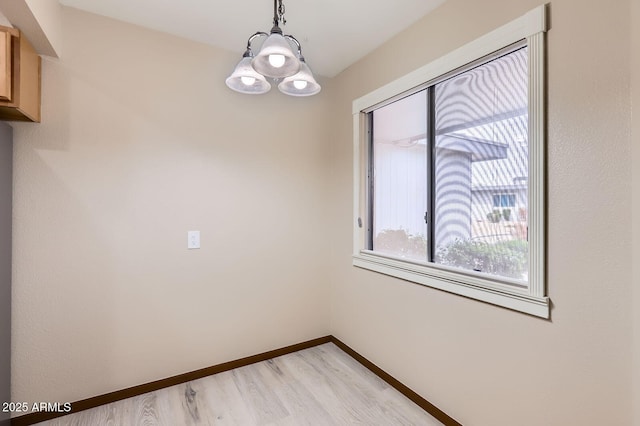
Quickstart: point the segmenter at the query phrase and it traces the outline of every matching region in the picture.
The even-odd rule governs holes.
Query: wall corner
[[[38,54],[57,58],[61,56],[62,46],[62,7],[57,0],[0,0],[0,11],[8,20],[13,26],[19,28],[34,47]]]

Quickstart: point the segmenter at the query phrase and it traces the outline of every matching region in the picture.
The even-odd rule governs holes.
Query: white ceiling
[[[284,0],[286,24],[283,31],[296,37],[302,45],[305,59],[315,73],[328,77],[333,77],[445,1],[440,0]],[[238,60],[245,49],[247,38],[256,31],[270,32],[273,14],[273,0],[267,0],[58,0],[64,5],[76,8],[238,52]]]

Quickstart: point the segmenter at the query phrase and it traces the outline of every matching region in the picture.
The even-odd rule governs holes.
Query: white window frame
[[[541,5],[515,20],[388,84],[353,101],[354,161],[354,200],[353,265],[362,268],[540,317],[550,318],[550,302],[546,293],[545,214],[546,210],[545,201],[545,34],[547,30],[546,5]],[[529,146],[528,215],[529,257],[528,286],[523,286],[521,282],[453,268],[431,263],[425,264],[385,255],[367,249],[367,179],[369,148],[367,141],[366,114],[381,104],[404,96],[419,86],[429,85],[444,75],[518,42],[525,42],[528,48],[528,133]]]

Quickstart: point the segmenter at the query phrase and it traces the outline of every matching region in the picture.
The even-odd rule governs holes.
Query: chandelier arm
[[[289,40],[293,41],[297,48],[297,52],[301,57],[302,55],[302,50],[301,45],[297,39],[294,36],[290,35],[286,34],[288,35],[284,35],[284,37],[289,39]]]
[[[251,43],[257,38],[261,36],[267,36],[267,38],[269,34],[265,32],[257,32],[250,36],[247,42],[247,50],[250,50],[251,48]]]

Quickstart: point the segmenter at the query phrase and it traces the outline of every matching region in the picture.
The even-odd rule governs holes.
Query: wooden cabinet
[[[41,58],[20,31],[16,29],[0,26],[0,120],[40,122],[41,76]]]
[[[11,75],[12,77],[11,69],[12,35],[8,32],[2,31],[0,34],[0,100],[5,101],[10,101],[12,92],[11,81]]]

